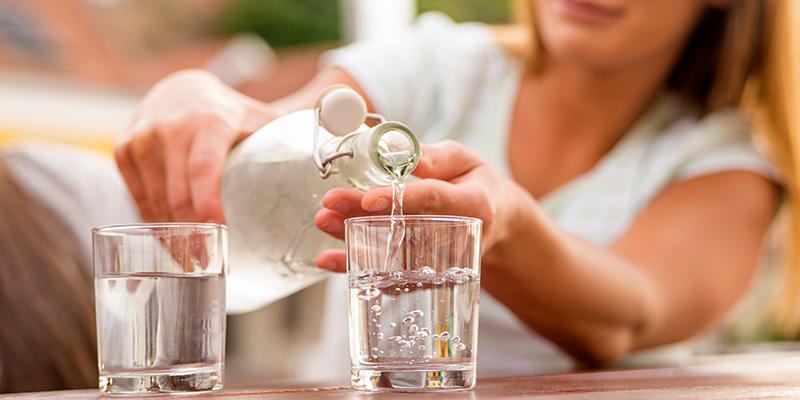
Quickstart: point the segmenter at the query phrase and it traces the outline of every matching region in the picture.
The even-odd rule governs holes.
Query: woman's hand
[[[119,168],[144,219],[151,222],[188,221],[223,223],[224,219],[220,198],[220,179],[226,158],[230,148],[256,130],[272,117],[263,111],[263,105],[233,90],[209,73],[202,71],[182,71],[169,76],[156,85],[145,97],[128,131],[120,137],[115,146],[115,154]]]
[[[403,214],[426,214],[455,215],[479,218],[484,222],[482,248],[485,252],[505,237],[511,220],[507,216],[512,215],[513,203],[518,197],[510,193],[516,193],[529,198],[528,194],[510,180],[500,175],[486,160],[457,142],[443,141],[433,145],[423,145],[421,159],[413,174],[422,179],[406,182],[403,203]],[[353,189],[333,189],[326,193],[322,201],[324,207],[316,214],[315,223],[318,228],[337,238],[344,239],[344,220],[350,217],[367,215],[390,214],[392,207],[392,189],[388,187],[374,188],[366,193]],[[339,249],[321,252],[316,261],[319,267],[340,272],[346,269],[344,252]]]

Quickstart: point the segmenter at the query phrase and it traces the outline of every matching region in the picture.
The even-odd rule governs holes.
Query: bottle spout
[[[419,144],[414,133],[404,125],[396,122],[387,122],[376,127],[377,149],[377,158],[381,167],[393,178],[402,178],[411,173],[416,166],[419,160]],[[380,129],[385,126],[388,129]]]

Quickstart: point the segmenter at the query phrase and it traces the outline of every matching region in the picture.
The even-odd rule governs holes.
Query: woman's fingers
[[[344,221],[347,217],[335,211],[324,208],[316,212],[314,222],[316,227],[326,233],[338,239],[344,240]]]
[[[459,143],[451,140],[445,140],[443,141],[429,145],[421,145],[421,157],[418,165],[413,172],[413,175],[425,179],[437,179],[447,181],[452,180],[467,173],[478,166],[487,162],[480,156]]]
[[[118,165],[135,201],[146,221],[190,221],[223,223],[224,219],[220,197],[220,181],[227,154],[231,147],[247,133],[241,128],[248,109],[241,96],[208,73],[199,71],[183,71],[171,75],[160,82],[146,95],[128,132],[120,139],[115,147]]]
[[[322,202],[323,208],[316,213],[314,222],[319,229],[339,239],[344,239],[344,220],[347,218],[375,214],[361,208],[361,202],[366,193],[355,189],[336,188],[328,191],[323,197]]]
[[[346,272],[346,254],[344,250],[324,250],[316,257],[316,265],[321,268],[335,272]]]
[[[134,158],[130,151],[132,147],[126,142],[118,141],[115,146],[115,156],[120,172],[124,179],[128,187],[134,201],[139,209],[140,213],[145,221],[153,221],[155,217],[151,214],[144,183],[135,164]]]
[[[230,121],[217,116],[205,116],[202,121],[189,152],[187,161],[185,166],[191,199],[192,215],[193,220],[214,223],[225,223],[221,201],[221,179],[228,153],[233,145],[238,134],[236,127],[237,121]]]
[[[164,167],[161,156],[161,150],[156,141],[155,135],[135,135],[120,145],[121,149],[117,152],[118,162],[122,173],[131,188],[131,192],[145,220],[152,222],[163,222],[169,220],[169,213],[164,199],[165,195]]]

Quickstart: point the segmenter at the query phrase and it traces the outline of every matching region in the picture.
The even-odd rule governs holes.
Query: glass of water
[[[178,393],[217,390],[223,386],[226,311],[225,304],[225,277],[227,266],[227,227],[215,224],[172,223],[106,226],[93,229],[94,267],[100,388],[104,394]]]
[[[446,216],[374,216],[353,218],[345,220],[349,298],[351,377],[354,388],[365,390],[430,391],[445,389],[472,389],[475,384],[478,321],[481,221],[473,218]]]

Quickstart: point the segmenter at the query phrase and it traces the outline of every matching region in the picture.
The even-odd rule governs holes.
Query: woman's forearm
[[[654,311],[655,297],[655,285],[646,275],[620,257],[566,234],[547,216],[530,196],[512,196],[527,202],[511,208],[516,210],[513,226],[504,239],[495,244],[483,257],[482,284],[487,290],[533,329],[558,345],[575,358],[593,364],[606,364],[614,361],[632,349],[637,335]]]

